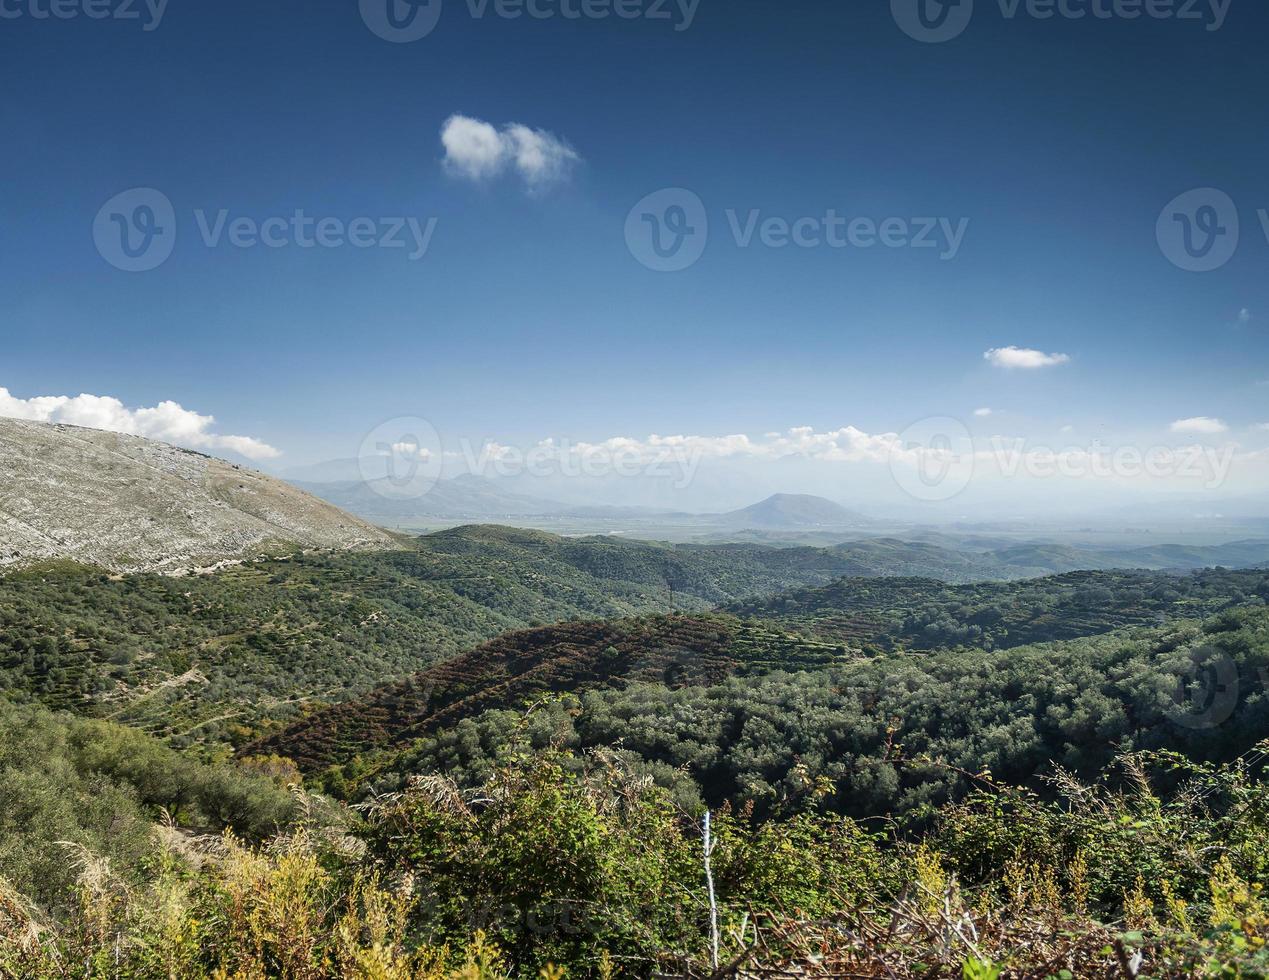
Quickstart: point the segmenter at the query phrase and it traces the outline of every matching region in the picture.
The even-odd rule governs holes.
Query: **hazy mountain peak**
[[[751,506],[722,515],[727,523],[739,526],[770,528],[859,525],[869,523],[867,518],[825,498],[806,494],[777,493]]]

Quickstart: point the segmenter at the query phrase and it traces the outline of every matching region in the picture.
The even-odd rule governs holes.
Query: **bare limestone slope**
[[[48,559],[69,559],[121,571],[154,570],[173,572],[203,568],[225,561],[302,549],[351,549],[392,547],[390,535],[288,484],[239,465],[139,437],[71,426],[0,419],[0,569]]]

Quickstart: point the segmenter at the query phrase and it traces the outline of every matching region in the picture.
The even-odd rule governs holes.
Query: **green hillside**
[[[464,783],[475,784],[527,744],[538,749],[554,744],[579,750],[615,747],[686,802],[751,806],[770,814],[802,800],[823,780],[815,805],[857,817],[899,813],[918,815],[926,805],[945,801],[968,788],[962,773],[988,771],[1000,780],[1042,788],[1059,766],[1090,778],[1123,750],[1181,750],[1196,759],[1230,760],[1253,747],[1269,730],[1269,609],[1252,604],[1227,610],[1212,618],[988,652],[970,649],[914,655],[907,652],[793,665],[789,671],[733,672],[722,681],[675,685],[645,681],[580,687],[579,700],[544,705],[525,728],[520,706],[444,718],[445,724],[420,724],[401,733],[425,737],[373,761],[355,761],[336,773],[336,781],[370,777],[379,790],[391,789],[412,773],[442,772]],[[468,693],[471,708],[488,703]]]
[[[857,688],[860,678],[903,676],[914,696],[955,698],[974,690],[985,664],[994,677],[1012,676],[1017,665],[1035,662],[1026,672],[1046,679],[1080,669],[1094,687],[1103,668],[1083,662],[1101,649],[1148,651],[1143,668],[1164,688],[1179,681],[1154,660],[1200,647],[1198,622],[1219,633],[1223,615],[1250,616],[1259,629],[1269,579],[1265,573],[1216,571],[1180,577],[1151,573],[1081,573],[1027,582],[955,587],[920,579],[848,580],[734,607],[733,614],[573,623],[510,634],[421,673],[310,715],[276,735],[242,750],[287,755],[309,773],[347,764],[330,783],[344,793],[383,767],[383,759],[421,737],[441,746],[462,728],[481,748],[462,764],[480,772],[512,742],[515,716],[546,693],[581,694],[585,706],[611,703],[619,718],[627,709],[674,717],[694,747],[682,755],[644,752],[632,730],[567,728],[566,740],[594,747],[619,744],[648,761],[679,768],[712,752],[731,751],[748,724],[770,710],[773,727],[753,753],[779,754],[797,743],[782,726],[790,719],[820,718],[828,704],[773,707],[763,699],[794,697],[783,681],[755,679],[773,672],[795,677],[790,690],[839,693]],[[855,693],[854,707],[833,717],[838,728],[866,741],[875,755],[891,720],[902,723],[913,713],[900,699],[892,708],[880,682],[876,693]],[[966,738],[1013,722],[952,720],[936,716],[916,727],[943,736],[953,729]],[[765,783],[767,774],[736,775],[723,791],[717,776],[701,775],[716,799],[745,797],[742,785]],[[1022,694],[1009,695],[994,684],[978,696],[988,710],[1009,710]],[[1013,776],[1028,775],[1060,751],[1045,738],[1046,749]],[[723,712],[721,719],[695,714],[705,704]],[[1256,650],[1263,646],[1256,632],[1240,626]],[[897,806],[900,797],[882,795],[874,805]],[[779,612],[762,619],[753,614],[766,609]],[[711,692],[678,693],[685,686]],[[1155,710],[1149,728],[1163,723]]]
[[[680,548],[602,538],[570,540],[547,534],[490,527],[473,527],[432,535],[401,551],[311,555],[246,563],[203,576],[175,578],[151,574],[116,576],[80,565],[50,564],[0,577],[0,687],[9,696],[134,724],[180,743],[247,738],[263,725],[292,716],[306,702],[334,703],[438,662],[505,632],[574,619],[616,618],[675,610],[704,612],[719,603],[799,585],[827,583],[844,572],[848,562],[817,548],[783,552],[761,547]]]
[[[646,681],[673,687],[717,682],[733,674],[755,674],[774,670],[820,669],[849,657],[846,648],[787,635],[761,624],[714,615],[579,622],[508,634],[409,678],[317,712],[269,738],[243,748],[243,754],[278,754],[295,760],[305,772],[314,772],[357,755],[391,747],[497,708],[523,709],[545,694],[583,691]]]
[[[1184,575],[1126,571],[1087,571],[1009,583],[991,582],[955,586],[927,579],[884,578],[850,579],[732,604],[725,608],[737,615],[777,621],[783,626],[830,642],[877,644],[884,648],[930,649],[948,646],[1008,647],[1047,640],[1075,638],[1180,617],[1199,617],[1245,600],[1269,600],[1269,576],[1260,571],[1230,571],[1217,569]]]

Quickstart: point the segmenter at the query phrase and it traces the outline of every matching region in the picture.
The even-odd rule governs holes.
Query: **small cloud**
[[[222,435],[209,431],[215,422],[214,417],[193,412],[170,400],[163,401],[152,407],[128,408],[118,398],[88,394],[74,396],[38,396],[27,399],[14,397],[5,387],[0,387],[0,416],[41,422],[60,423],[130,434],[200,450],[228,450],[253,460],[274,458],[280,455],[279,450],[253,437],[236,435]]]
[[[449,118],[442,127],[441,140],[446,152],[445,163],[452,173],[473,180],[479,180],[494,176],[504,168],[506,162],[504,144],[501,136],[495,128],[487,122],[455,114]]]
[[[565,143],[543,130],[535,130],[519,124],[511,124],[504,130],[504,139],[509,139],[516,169],[531,187],[543,186],[567,180],[575,163],[580,159],[577,153]]]
[[[1067,424],[1062,426],[1059,431],[1063,434],[1069,434],[1075,432],[1075,426]]]
[[[1260,423],[1254,426],[1257,431],[1262,431],[1269,432],[1269,422],[1263,422],[1265,423]]]
[[[1247,308],[1242,308],[1239,312],[1237,318],[1238,323],[1244,325],[1250,323],[1253,318],[1251,311]]]
[[[1228,431],[1228,426],[1222,419],[1200,416],[1174,421],[1169,428],[1173,433],[1186,434],[1204,434],[1208,435],[1224,433]]]
[[[993,410],[988,407],[982,407],[974,410],[973,414],[977,417],[988,417],[993,414]]]
[[[1070,361],[1069,355],[1062,353],[1048,353],[1037,350],[1008,346],[1001,348],[994,348],[984,352],[983,357],[993,366],[1006,369],[1037,369],[1065,364]]]
[[[391,454],[408,458],[415,457],[425,462],[429,461],[432,455],[430,451],[426,448],[421,446],[416,442],[402,441],[391,445]]]
[[[529,127],[519,123],[510,123],[498,128],[483,120],[456,114],[447,119],[442,127],[440,137],[445,150],[444,165],[452,175],[474,181],[489,180],[513,168],[534,192],[568,180],[574,167],[581,159],[568,143],[546,131]]]

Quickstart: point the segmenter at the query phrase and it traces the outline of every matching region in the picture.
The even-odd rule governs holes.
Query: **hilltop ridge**
[[[310,548],[338,550],[393,547],[394,539],[386,532],[292,486],[244,466],[144,438],[107,431],[5,418],[0,420],[0,569],[51,560],[72,560],[121,572],[194,570],[238,559]]]

